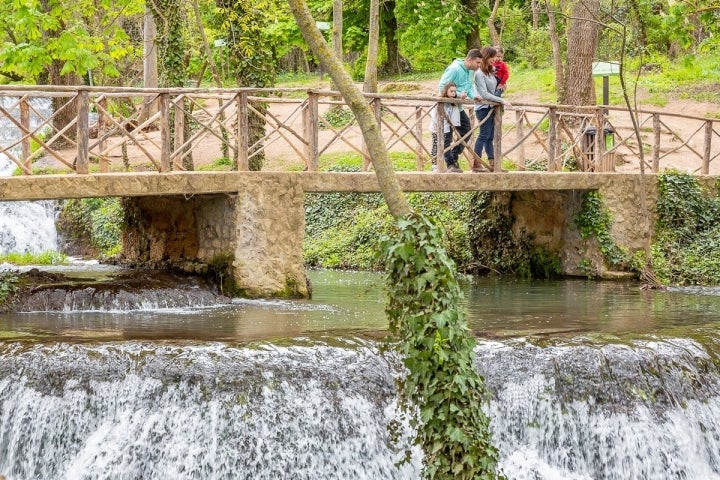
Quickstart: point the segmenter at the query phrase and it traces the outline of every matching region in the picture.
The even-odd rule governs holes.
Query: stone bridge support
[[[189,196],[132,197],[124,199],[127,218],[123,239],[123,259],[129,263],[152,266],[173,266],[189,271],[204,271],[207,264],[214,268],[225,265],[234,280],[235,294],[250,297],[287,297],[304,298],[310,296],[310,286],[303,267],[302,250],[305,224],[304,213],[304,191],[292,177],[271,176],[262,181],[248,182],[237,193],[209,194]]]

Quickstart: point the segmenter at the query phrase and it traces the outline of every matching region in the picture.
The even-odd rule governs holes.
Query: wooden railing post
[[[516,162],[517,168],[520,171],[524,171],[526,167],[525,166],[524,132],[523,119],[524,121],[524,115],[523,110],[517,109],[515,113],[516,119],[516,135],[518,146],[517,148],[518,150]]]
[[[185,111],[184,113],[185,98],[183,94],[180,94],[174,103],[174,115],[173,138],[174,136],[173,145],[173,152],[175,155],[175,164],[179,163],[185,166],[186,148],[180,148],[185,142]]]
[[[495,158],[493,162],[493,172],[502,172],[502,160],[503,156],[502,151],[502,118],[504,109],[502,104],[492,107],[494,110],[493,118],[494,126],[494,136],[493,140],[494,146],[494,152]]]
[[[709,175],[709,167],[711,155],[711,144],[713,132],[713,124],[712,120],[707,120],[705,124],[704,147],[702,165],[701,170],[701,174],[705,175]]]
[[[245,171],[249,170],[249,156],[248,152],[249,146],[249,131],[248,108],[248,96],[247,92],[243,91],[236,95],[237,109],[237,141],[235,166],[238,171]]]
[[[303,123],[304,137],[306,142],[305,147],[305,153],[308,171],[314,172],[318,170],[318,106],[319,94],[314,91],[308,91],[308,102],[304,112]]]
[[[76,143],[77,149],[75,169],[78,174],[89,174],[89,154],[88,150],[89,144],[89,92],[86,90],[79,90],[77,99],[78,103],[78,109]]]
[[[557,159],[557,125],[558,121],[557,112],[555,107],[549,107],[549,118],[548,141],[548,172],[554,172],[558,170]]]
[[[659,171],[660,146],[661,142],[661,123],[659,114],[655,113],[652,115],[653,121],[653,131],[654,137],[652,151],[652,173],[658,173]],[[637,148],[643,148],[642,143]]]
[[[160,124],[161,153],[160,156],[160,172],[170,172],[170,160],[172,147],[171,144],[171,137],[169,117],[169,93],[161,93],[159,96]]]
[[[438,172],[445,172],[447,168],[444,157],[444,151],[445,147],[444,142],[444,130],[445,116],[444,103],[438,102],[435,107],[436,109],[436,123],[435,127],[436,145],[436,166]]]
[[[599,172],[605,172],[614,170],[611,165],[608,164],[608,159],[606,154],[605,123],[604,109],[600,108],[596,108],[595,113],[595,124],[596,134],[594,140],[594,159],[595,167],[594,171]]]
[[[107,98],[103,97],[98,100],[100,107],[100,112],[98,112],[97,127],[97,138],[99,138],[98,147],[99,152],[104,152],[106,147],[106,141],[104,138],[106,131],[106,119],[104,111],[107,111]],[[106,174],[109,170],[109,164],[106,153],[99,156],[99,171]]]
[[[424,161],[422,136],[423,131],[422,124],[422,107],[415,107],[415,129],[414,134],[416,141],[416,147],[418,153],[416,159],[416,163],[417,171],[424,171]]]
[[[30,158],[30,138],[27,132],[30,132],[30,110],[29,103],[26,96],[23,96],[20,101],[19,107],[20,111],[20,120],[23,130],[20,132],[23,137],[22,144],[22,159],[26,168],[29,170],[32,168],[32,162]]]

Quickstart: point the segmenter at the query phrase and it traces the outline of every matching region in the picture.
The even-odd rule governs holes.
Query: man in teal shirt
[[[465,59],[456,59],[446,68],[441,77],[438,88],[439,94],[448,82],[453,82],[457,87],[457,98],[464,99],[472,99],[475,97],[474,92],[474,71],[479,68],[482,60],[482,56],[479,49],[472,49],[468,51]],[[460,125],[455,128],[457,132],[463,140],[452,149],[452,157],[454,160],[454,164],[448,164],[448,170],[452,172],[461,172],[458,162],[458,159],[464,148],[464,142],[469,143],[469,137],[468,133],[471,127],[470,120],[464,109],[461,109],[460,118]]]

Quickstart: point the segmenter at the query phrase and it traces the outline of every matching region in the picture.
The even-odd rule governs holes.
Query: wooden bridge
[[[364,170],[370,166],[359,128],[337,92],[296,89],[150,89],[91,87],[4,86],[0,88],[0,126],[14,127],[22,134],[0,139],[0,152],[14,164],[16,172],[26,176],[41,173],[133,173],[151,171],[163,173],[202,169],[246,171],[255,163],[263,165],[262,170],[323,171],[340,156],[355,155],[361,157]],[[638,110],[642,140],[640,146],[633,133],[629,112],[618,107],[576,107],[557,105],[517,104],[496,116],[496,157],[505,159],[505,166],[518,171],[638,172],[641,148],[645,154],[645,172],[657,172],[669,166],[697,174],[720,173],[716,160],[720,154],[720,119]],[[398,170],[428,171],[430,162],[430,111],[437,103],[437,97],[384,94],[366,94],[376,113],[385,141]],[[470,148],[479,128],[470,110],[474,129],[465,141]],[[463,152],[468,161],[478,161],[469,147]],[[331,109],[343,122],[332,121]],[[437,163],[443,171],[442,150]],[[464,105],[469,111],[473,105],[467,101]]]
[[[377,180],[372,172],[327,172],[349,153],[360,158],[364,170],[370,166],[357,125],[335,92],[293,89],[155,89],[4,86],[0,88],[0,127],[14,128],[19,135],[0,136],[0,153],[9,158],[11,168],[0,174],[0,201],[126,196],[125,209],[134,220],[125,226],[122,254],[127,261],[149,266],[173,262],[188,266],[215,263],[225,258],[236,285],[248,296],[308,296],[311,292],[303,266],[302,245],[305,232],[304,198],[307,192],[378,192]],[[406,191],[524,191],[512,203],[515,228],[531,233],[539,246],[562,254],[563,272],[587,274],[588,263],[603,276],[602,255],[594,247],[582,244],[572,219],[579,209],[583,191],[598,190],[616,215],[611,231],[614,241],[631,251],[641,248],[650,232],[639,227],[639,219],[649,218],[637,199],[644,195],[652,206],[657,196],[656,173],[668,166],[703,175],[700,179],[713,189],[719,169],[716,161],[720,153],[720,120],[648,111],[638,111],[642,134],[641,145],[633,137],[629,113],[619,108],[518,104],[496,116],[496,155],[510,172],[449,174],[430,174],[429,115],[439,100],[434,97],[378,94],[366,95],[376,113],[402,188]],[[645,177],[638,176],[640,148],[645,152]],[[466,162],[475,161],[471,148],[465,148]],[[331,121],[330,109],[347,123]],[[437,164],[444,170],[441,147]],[[248,171],[261,164],[261,171]]]

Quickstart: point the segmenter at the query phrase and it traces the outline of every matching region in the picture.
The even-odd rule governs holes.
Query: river
[[[386,331],[382,275],[358,272],[312,271],[313,300],[235,300],[228,304],[202,307],[160,308],[160,304],[95,311],[38,312],[0,316],[0,474],[10,480],[55,478],[82,479],[277,479],[419,479],[420,453],[405,441],[392,443],[385,425],[395,417],[394,378],[399,374],[398,359],[379,350]],[[478,339],[477,364],[493,396],[487,406],[504,473],[511,479],[720,479],[720,374],[717,363],[719,294],[713,288],[642,291],[635,282],[598,282],[586,280],[534,281],[488,278],[463,281],[466,316]],[[112,275],[112,267],[82,266],[81,271]],[[395,466],[407,447],[413,453],[410,464]]]

